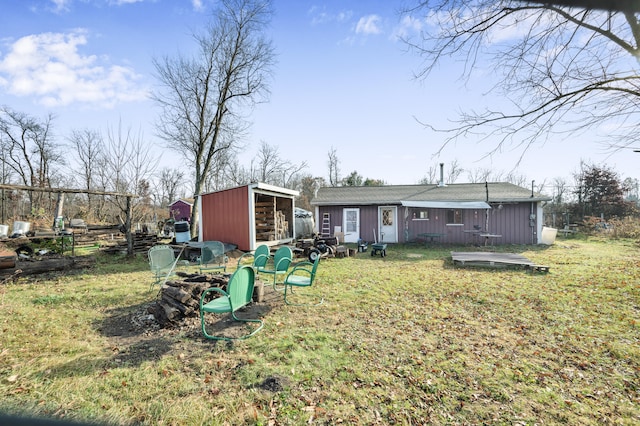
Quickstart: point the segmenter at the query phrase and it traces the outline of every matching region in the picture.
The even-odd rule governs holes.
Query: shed
[[[200,214],[199,241],[208,241],[215,240],[236,245],[240,250],[250,251],[262,244],[272,245],[285,244],[291,242],[295,235],[295,197],[299,195],[297,191],[262,183],[253,183],[246,185],[200,195],[201,215]]]
[[[437,241],[457,244],[487,242],[494,244],[540,244],[543,221],[542,203],[552,198],[510,183],[498,182],[494,183],[483,183],[416,185],[404,185],[344,187],[328,187],[320,188],[311,203],[315,207],[316,229],[321,234],[331,234],[338,229],[344,234],[344,242],[373,241],[375,232],[377,239],[390,243],[400,243],[416,241]]]
[[[194,199],[179,199],[169,204],[169,217],[177,221],[190,221],[192,208]]]

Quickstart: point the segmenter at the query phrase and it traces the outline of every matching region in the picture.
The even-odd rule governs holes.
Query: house
[[[473,183],[444,185],[441,180],[441,184],[425,185],[330,187],[320,188],[311,203],[315,208],[316,228],[319,233],[330,235],[337,231],[344,233],[344,242],[372,241],[376,240],[391,243],[434,240],[456,244],[488,242],[492,244],[536,244],[540,242],[543,222],[542,203],[551,198],[510,183]]]
[[[252,251],[260,244],[274,245],[290,243],[293,239],[295,234],[295,197],[299,195],[297,191],[261,183],[251,184],[213,192],[200,195],[199,199],[201,210],[199,228],[199,241],[210,241],[214,240],[236,245],[242,251]]]
[[[178,199],[169,205],[169,217],[177,221],[190,221],[192,207],[194,199]]]

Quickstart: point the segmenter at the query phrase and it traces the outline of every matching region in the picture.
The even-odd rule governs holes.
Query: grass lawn
[[[632,240],[560,239],[551,247],[507,246],[499,250],[520,253],[537,263],[551,266],[550,274],[531,274],[519,269],[460,268],[452,266],[449,251],[474,250],[470,247],[390,245],[385,259],[362,253],[348,259],[322,259],[313,294],[324,296],[324,304],[317,307],[287,307],[279,294],[268,292],[263,307],[264,329],[250,339],[229,344],[204,340],[195,320],[173,330],[153,328],[145,309],[157,296],[148,290],[152,277],[144,258],[132,260],[103,256],[91,270],[73,274],[26,279],[0,285],[0,412],[94,423],[174,425],[225,424],[435,424],[583,424],[640,424],[640,249]]]

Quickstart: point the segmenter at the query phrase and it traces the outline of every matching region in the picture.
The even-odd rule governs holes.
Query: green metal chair
[[[221,270],[225,273],[229,258],[224,253],[224,243],[217,241],[208,241],[203,243],[203,247],[201,249],[201,254],[199,258],[199,266],[200,272]]]
[[[293,260],[293,253],[290,247],[286,246],[283,246],[278,249],[273,257],[273,262],[269,261],[265,266],[257,268],[257,272],[264,274],[273,275],[273,284],[274,290],[283,290],[277,288],[277,278],[286,274]]]
[[[200,299],[199,308],[202,332],[206,338],[216,340],[232,340],[245,339],[257,333],[264,325],[262,320],[258,319],[245,319],[236,317],[236,311],[250,303],[252,300],[255,277],[255,272],[250,266],[244,266],[234,272],[229,281],[226,291],[216,287],[210,288],[204,291]],[[207,332],[205,318],[206,313],[217,314],[221,314],[230,313],[234,321],[258,323],[258,327],[254,329],[248,334],[243,335],[239,337],[229,337],[218,335],[212,335]],[[204,303],[212,292],[219,293],[219,297]]]
[[[314,304],[306,303],[292,303],[287,298],[288,288],[292,294],[293,292],[293,287],[311,287],[315,279],[318,265],[320,261],[320,256],[317,256],[313,263],[309,262],[302,262],[295,265],[294,267],[285,278],[283,283],[285,288],[284,291],[284,300],[287,305],[306,306],[310,305],[315,306],[323,304],[323,298],[320,298],[319,302]]]
[[[148,254],[149,263],[151,271],[154,275],[154,281],[151,285],[150,288],[157,284],[164,284],[170,277],[174,275],[175,268],[178,263],[188,266],[188,261],[176,258],[174,250],[171,246],[165,245],[155,245],[149,249]]]
[[[267,263],[270,258],[270,250],[269,246],[265,245],[259,245],[253,253],[249,252],[245,253],[238,259],[237,268],[243,267],[243,261],[250,257],[253,258],[251,266],[257,271],[259,269],[265,267]]]

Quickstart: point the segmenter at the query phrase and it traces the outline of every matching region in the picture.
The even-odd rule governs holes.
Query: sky
[[[277,53],[269,102],[258,105],[251,115],[252,124],[241,161],[247,167],[261,142],[278,147],[280,157],[296,164],[307,162],[307,173],[328,178],[328,152],[335,149],[342,177],[356,171],[365,178],[380,179],[389,184],[415,184],[428,173],[428,168],[454,164],[466,170],[490,169],[504,173],[512,171],[531,180],[549,185],[555,177],[571,180],[581,161],[610,167],[622,177],[640,178],[637,165],[640,155],[625,151],[611,152],[588,135],[562,136],[530,149],[521,159],[522,150],[513,146],[489,156],[495,145],[490,141],[458,140],[441,149],[446,136],[426,129],[419,122],[429,122],[445,128],[463,111],[480,110],[498,101],[486,92],[493,83],[490,75],[478,74],[464,84],[459,78],[463,64],[455,59],[444,63],[424,81],[413,78],[422,61],[399,40],[397,35],[419,30],[415,22],[403,21],[397,12],[402,2],[387,0],[274,0],[275,15],[268,32]],[[186,53],[196,48],[192,35],[208,23],[215,0],[1,0],[0,29],[0,105],[41,118],[53,113],[56,142],[62,145],[73,130],[90,129],[104,133],[120,125],[140,133],[161,157],[160,167],[181,167],[184,161],[177,152],[163,148],[165,144],[154,132],[159,112],[149,95],[158,88],[152,59]],[[457,182],[469,181],[464,172]]]

